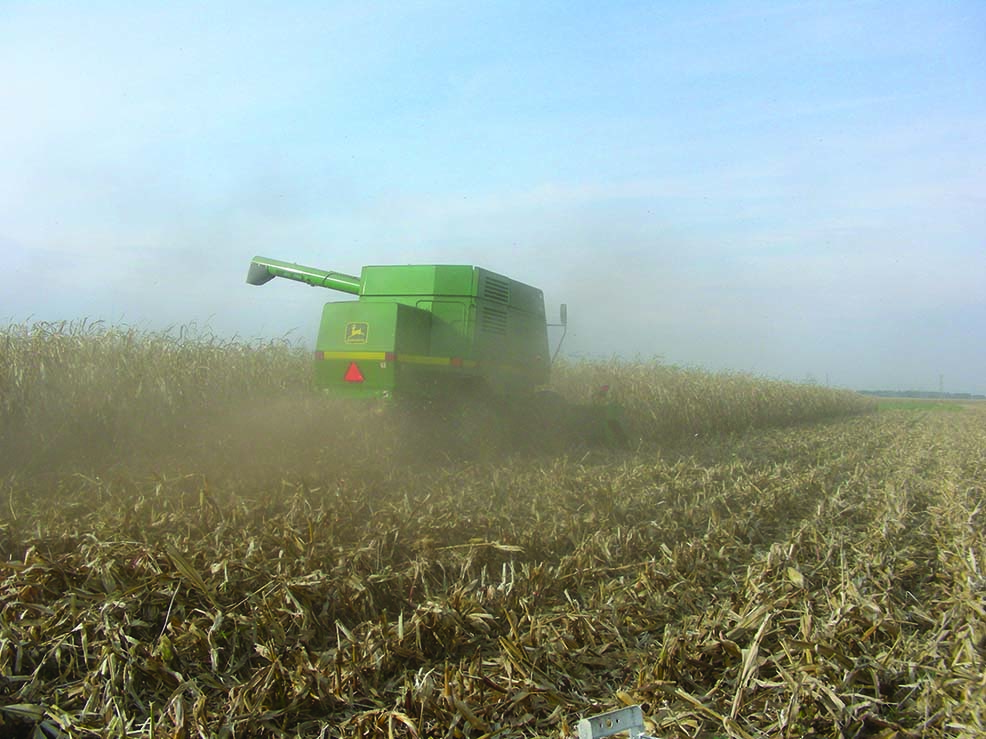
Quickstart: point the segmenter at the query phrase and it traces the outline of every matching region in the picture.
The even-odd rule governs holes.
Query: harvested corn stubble
[[[277,375],[295,361],[289,347],[200,346],[88,327],[80,333],[22,328],[8,336],[5,388],[20,378],[15,403],[5,394],[4,417],[38,453],[5,459],[0,496],[0,731],[9,736],[529,737],[570,735],[578,718],[633,702],[643,703],[650,733],[662,737],[849,736],[980,736],[986,716],[986,577],[983,573],[986,408],[970,406],[960,413],[897,411],[792,425],[792,417],[751,416],[683,440],[667,436],[638,412],[661,396],[665,374],[623,367],[638,384],[623,401],[640,442],[632,452],[507,453],[479,464],[466,459],[409,456],[399,440],[374,443],[386,429],[341,412],[324,419],[318,401],[277,391]],[[100,420],[106,433],[128,433],[128,416],[140,401],[169,434],[146,430],[107,458],[64,429]],[[176,362],[145,375],[88,372],[85,361],[146,362],[143,340]],[[221,372],[234,388],[251,383],[271,401],[264,413],[238,409],[221,388]],[[43,384],[58,376],[67,393],[57,402]]]

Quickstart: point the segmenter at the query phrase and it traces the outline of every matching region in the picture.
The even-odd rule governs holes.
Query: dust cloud
[[[299,390],[277,394],[262,394],[244,401],[214,401],[197,408],[185,408],[174,414],[135,414],[122,407],[112,416],[87,417],[76,408],[66,408],[64,413],[35,414],[17,436],[8,440],[12,453],[0,457],[0,474],[22,479],[46,477],[56,480],[75,475],[134,478],[192,476],[242,491],[276,489],[285,479],[313,486],[358,481],[366,485],[383,484],[409,471],[420,472],[432,468],[495,461],[511,455],[556,451],[558,446],[542,443],[552,438],[543,426],[538,428],[541,444],[528,433],[533,430],[526,415],[519,420],[513,412],[483,404],[388,404],[331,398],[314,391]],[[568,439],[558,427],[554,440]]]

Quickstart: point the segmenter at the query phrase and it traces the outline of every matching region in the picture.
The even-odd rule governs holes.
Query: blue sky
[[[278,281],[258,290],[243,283],[249,257],[259,254],[356,273],[364,263],[476,263],[543,287],[551,310],[567,301],[572,329],[565,349],[573,355],[662,357],[666,362],[859,387],[938,389],[986,393],[986,4],[979,2],[746,2],[712,3],[454,3],[244,3],[3,2],[0,8],[0,248],[8,277],[0,291],[0,320],[99,318],[151,328],[193,322],[225,335],[314,337],[321,303],[334,294]]]

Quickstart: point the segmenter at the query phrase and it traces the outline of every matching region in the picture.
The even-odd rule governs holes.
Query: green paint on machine
[[[257,256],[251,262],[246,282],[261,286],[276,276],[356,295],[357,299],[325,303],[316,344],[314,375],[315,386],[340,397],[418,399],[456,414],[466,401],[472,409],[491,402],[525,409],[528,418],[539,415],[538,408],[557,409],[558,401],[539,392],[549,381],[551,359],[543,295],[537,288],[479,267],[467,265],[414,265],[364,266],[359,277]],[[566,410],[565,419],[590,417],[606,440],[625,443],[616,405],[596,400],[591,407]],[[561,326],[566,322],[563,305]]]
[[[491,393],[507,395],[527,394],[548,382],[550,361],[543,295],[539,289],[479,267],[460,265],[365,266],[359,278],[257,256],[251,263],[247,282],[260,285],[277,276],[358,295],[357,300],[326,303],[316,344],[316,386],[343,395],[389,395],[394,393],[423,396],[447,393],[450,384],[479,385]],[[364,380],[356,383],[346,379],[354,362]]]

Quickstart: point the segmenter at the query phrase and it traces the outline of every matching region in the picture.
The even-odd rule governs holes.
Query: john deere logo
[[[348,344],[364,344],[367,342],[368,328],[368,323],[364,322],[351,322],[346,324],[345,338],[344,341]]]

